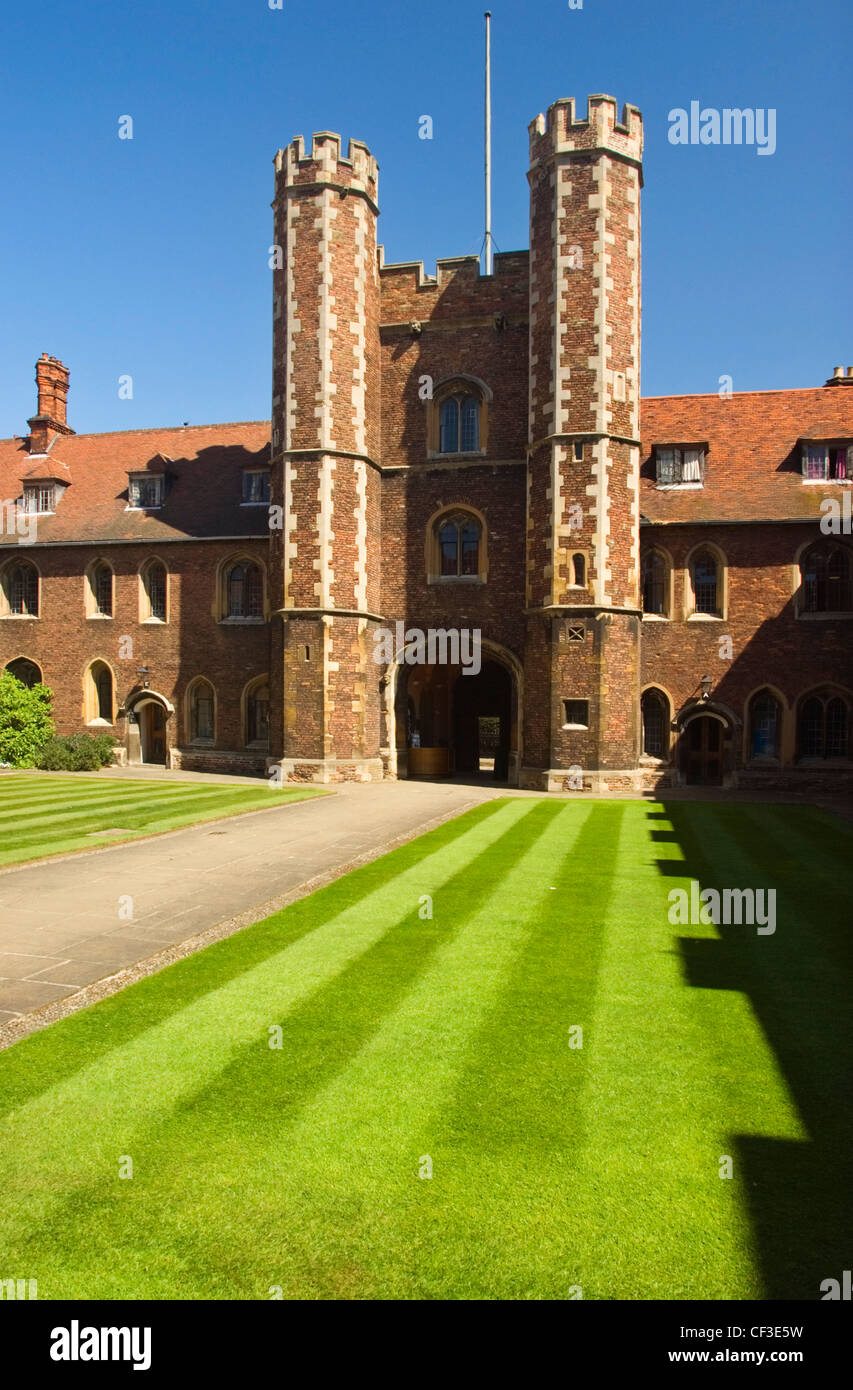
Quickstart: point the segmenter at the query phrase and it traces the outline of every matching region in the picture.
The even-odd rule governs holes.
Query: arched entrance
[[[164,766],[167,762],[167,720],[172,710],[165,698],[146,692],[134,699],[128,710],[127,733],[127,759],[129,764],[151,764]]]
[[[435,776],[481,777],[518,785],[521,756],[522,702],[522,666],[512,654],[499,645],[481,639],[481,666],[475,675],[459,664],[407,664],[403,658],[390,666],[385,690],[386,754],[389,772],[400,777]]]

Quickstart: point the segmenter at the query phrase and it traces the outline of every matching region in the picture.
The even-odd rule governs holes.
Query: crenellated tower
[[[642,117],[636,108],[626,104],[619,120],[613,97],[591,95],[586,119],[577,119],[573,99],[559,100],[530,125],[530,351],[526,594],[527,598],[525,784],[550,789],[580,785],[592,789],[613,782],[612,772],[636,768],[639,751],[639,401],[640,379],[640,191],[642,184]]]
[[[373,661],[371,633],[379,605],[380,425],[379,297],[376,233],[378,167],[365,144],[352,140],[344,158],[338,134],[316,133],[308,154],[300,136],[275,156],[272,453],[272,502],[283,525],[271,529],[272,582],[280,624],[272,639],[271,708],[283,712],[271,732],[271,754],[286,780],[331,781],[379,777],[379,669]]]

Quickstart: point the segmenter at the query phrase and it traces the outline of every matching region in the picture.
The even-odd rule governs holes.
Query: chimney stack
[[[36,364],[37,404],[37,413],[27,421],[30,427],[30,452],[34,454],[45,453],[56,434],[75,434],[67,423],[67,399],[70,375],[69,370],[59,359],[51,357],[43,352]]]
[[[853,385],[853,366],[848,366],[845,372],[844,366],[835,366],[832,376],[825,382],[825,386]]]

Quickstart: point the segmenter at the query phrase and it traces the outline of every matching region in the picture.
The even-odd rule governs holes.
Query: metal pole
[[[485,47],[485,275],[492,275],[491,193],[491,94],[490,71],[490,25],[491,13],[487,11],[485,15],[486,26]]]

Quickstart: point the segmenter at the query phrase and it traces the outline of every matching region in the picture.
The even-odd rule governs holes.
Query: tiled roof
[[[153,542],[188,537],[268,535],[266,508],[241,505],[243,468],[268,465],[270,431],[268,422],[243,423],[83,435],[57,435],[47,456],[31,457],[22,440],[0,440],[0,503],[21,496],[23,478],[52,475],[69,484],[58,504],[56,514],[38,518],[38,542],[144,540]],[[127,510],[128,472],[165,471],[169,482],[163,506],[150,512]],[[17,544],[17,537],[6,534],[0,518],[0,543]]]
[[[853,386],[737,393],[728,398],[712,395],[645,398],[641,403],[641,466],[640,513],[653,523],[819,519],[822,498],[841,495],[845,485],[803,482],[798,441],[802,438],[829,439],[846,437],[853,441]],[[661,490],[656,486],[652,455],[653,445],[684,444],[707,442],[708,450],[702,489]]]
[[[254,422],[55,437],[48,456],[30,456],[22,440],[0,440],[0,505],[21,495],[23,479],[53,476],[69,484],[54,515],[38,518],[38,542],[159,540],[267,534],[266,509],[241,505],[243,468],[269,464],[269,422]],[[798,444],[800,438],[853,438],[853,388],[844,386],[780,391],[646,398],[641,402],[641,516],[653,523],[820,519],[820,499],[844,491],[838,484],[803,484]],[[703,488],[660,490],[655,484],[652,449],[655,445],[708,443]],[[128,473],[163,470],[164,460],[169,483],[163,507],[152,511],[127,511]],[[0,544],[18,543],[0,524]]]

